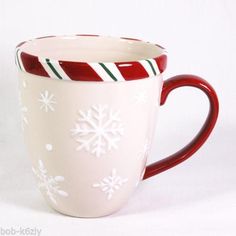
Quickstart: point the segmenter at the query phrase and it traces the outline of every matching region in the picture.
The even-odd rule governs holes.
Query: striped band
[[[20,70],[25,71],[25,70],[22,60],[21,56],[21,52],[20,48],[16,48],[15,57],[15,62],[16,64]]]
[[[49,77],[59,79],[67,80],[71,80],[70,78],[61,67],[59,62],[55,60],[51,60],[47,58],[46,59],[42,58],[39,58],[39,62],[40,62],[47,73],[48,73]]]
[[[156,76],[165,71],[167,58],[165,54],[161,54],[161,55],[155,58],[134,61],[122,62],[98,62],[94,63],[78,62],[57,60],[53,60],[49,58],[43,58],[31,55],[21,50],[21,46],[26,42],[23,42],[17,46],[15,54],[15,62],[18,68],[22,71],[24,71],[32,74],[59,80],[87,81],[93,81],[116,82],[149,78]],[[87,36],[100,37],[95,35],[77,35],[78,37]],[[121,38],[127,40],[139,40],[128,38]],[[36,38],[39,39],[46,37]],[[55,37],[53,36],[47,36],[50,37]],[[160,47],[159,45],[156,47]]]

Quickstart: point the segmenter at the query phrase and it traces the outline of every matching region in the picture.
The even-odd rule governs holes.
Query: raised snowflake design
[[[45,145],[45,149],[49,152],[51,152],[53,149],[53,145],[49,143]]]
[[[53,111],[55,110],[54,106],[56,103],[54,94],[50,94],[48,90],[44,90],[46,91],[40,93],[40,98],[37,100],[41,103],[40,108],[40,109],[46,111],[44,112]]]
[[[141,90],[143,91],[139,91],[138,94],[137,92],[133,98],[134,103],[137,104],[146,104],[148,99],[147,91],[145,90]]]
[[[119,190],[121,186],[127,182],[129,180],[126,178],[121,178],[121,177],[117,175],[117,172],[115,168],[113,168],[110,176],[104,178],[98,183],[93,184],[92,186],[96,188],[100,188],[106,195],[108,200],[111,200],[113,195],[115,192],[115,191]]]
[[[117,144],[120,140],[124,132],[123,124],[121,122],[119,115],[119,111],[114,111],[109,109],[107,105],[95,105],[85,112],[81,110],[79,112],[79,117],[75,124],[75,127],[71,131],[72,135],[78,144],[77,149],[78,150],[84,149],[93,154],[97,157],[101,156],[111,149],[118,149],[118,144]]]
[[[43,163],[42,160],[39,160],[38,163],[38,169],[32,168],[33,173],[34,173],[38,180],[38,188],[44,190],[46,194],[53,203],[57,205],[56,197],[54,196],[59,195],[65,197],[69,196],[68,195],[68,193],[60,189],[60,182],[62,182],[64,181],[64,177],[62,176],[52,176],[48,174],[48,172]]]

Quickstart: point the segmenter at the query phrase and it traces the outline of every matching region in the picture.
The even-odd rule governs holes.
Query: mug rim
[[[166,69],[167,59],[165,48],[159,45],[134,38],[124,37],[118,37],[87,34],[78,34],[74,35],[70,35],[48,36],[40,37],[22,42],[16,46],[15,57],[15,62],[18,69],[24,72],[39,76],[60,80],[85,81],[117,82],[151,78],[160,75]],[[41,51],[45,50],[42,45],[48,43],[50,47],[51,47],[53,42],[61,41],[68,42],[68,40],[91,40],[89,42],[106,40],[115,41],[112,43],[122,43],[123,47],[126,43],[130,54],[131,59],[99,60],[95,61],[83,60],[72,58],[60,59],[60,57],[56,58],[54,56],[40,55]],[[133,53],[132,49],[140,51],[147,54],[140,55]],[[51,52],[59,49],[52,47],[50,51]],[[63,57],[62,52],[61,55]]]

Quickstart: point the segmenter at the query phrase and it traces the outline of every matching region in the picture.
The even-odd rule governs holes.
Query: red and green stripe
[[[32,74],[45,77],[49,77],[55,79],[65,80],[84,81],[95,81],[114,82],[134,80],[143,79],[152,77],[156,76],[164,71],[166,67],[167,56],[163,54],[155,58],[135,61],[121,62],[117,62],[103,63],[105,62],[91,63],[81,62],[65,61],[59,60],[61,61],[52,60],[48,58],[38,58],[38,57],[21,51],[21,47],[24,43],[23,41],[16,49],[16,53],[15,60],[16,64],[20,70],[25,71]],[[78,35],[78,37],[88,36],[99,37],[96,35],[86,35]],[[122,39],[129,40],[135,40],[137,39],[126,38]],[[49,37],[55,37],[53,36],[46,36]]]

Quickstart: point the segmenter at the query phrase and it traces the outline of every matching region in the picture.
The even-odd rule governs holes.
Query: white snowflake
[[[133,98],[135,104],[146,104],[147,102],[148,97],[147,95],[147,91],[145,90],[141,91],[139,91]]]
[[[19,93],[19,103],[20,107],[21,119],[21,127],[24,132],[24,130],[26,125],[28,125],[28,121],[27,116],[28,108],[24,105],[23,105],[21,93]]]
[[[45,147],[46,150],[50,152],[53,150],[53,145],[51,144],[46,144]]]
[[[126,178],[121,178],[121,177],[117,175],[117,172],[115,168],[113,168],[110,176],[104,178],[98,183],[93,184],[93,187],[98,188],[99,188],[107,195],[107,199],[110,201],[113,195],[116,190],[121,189],[119,188],[129,180]]]
[[[55,204],[57,204],[57,202],[55,196],[55,195],[59,195],[65,197],[69,196],[68,195],[68,193],[60,189],[59,183],[64,181],[64,177],[62,176],[52,176],[48,175],[48,172],[45,167],[41,159],[38,162],[38,170],[34,170],[36,169],[32,168],[33,173],[34,173],[38,180],[38,187],[41,189],[43,189],[51,201]]]
[[[72,135],[79,144],[77,150],[85,149],[86,150],[93,154],[97,157],[99,157],[103,154],[105,154],[107,150],[116,149],[118,148],[117,143],[120,139],[124,131],[122,123],[120,122],[119,113],[118,111],[109,110],[107,105],[93,105],[87,112],[79,111],[79,118],[75,124],[75,128],[71,129]]]
[[[150,143],[148,139],[146,139],[144,144],[140,152],[139,153],[139,157],[142,159],[146,159],[149,153],[150,149]]]
[[[40,93],[40,98],[38,100],[41,104],[40,109],[46,111],[44,112],[52,111],[56,110],[54,108],[54,104],[56,104],[56,101],[53,99],[55,98],[54,94],[49,94],[49,93],[46,89],[45,91]]]

